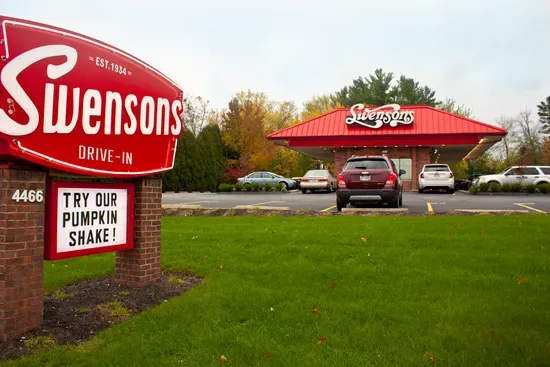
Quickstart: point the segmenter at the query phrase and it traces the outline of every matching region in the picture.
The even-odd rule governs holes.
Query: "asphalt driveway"
[[[336,193],[313,193],[303,194],[299,191],[292,191],[287,193],[178,193],[168,192],[163,194],[163,204],[177,204],[191,207],[216,208],[234,208],[257,207],[310,210],[317,211],[335,211]],[[480,212],[485,211],[511,211],[541,213],[550,213],[550,195],[525,195],[503,196],[472,195],[462,192],[457,192],[453,194],[441,193],[428,193],[420,194],[416,192],[405,192],[403,197],[404,205],[399,210],[414,212],[447,212],[455,210]],[[348,205],[349,210],[392,210],[384,206],[376,205],[367,207],[353,208]]]

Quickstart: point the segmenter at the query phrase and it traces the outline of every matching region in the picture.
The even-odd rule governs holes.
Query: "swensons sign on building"
[[[346,124],[351,125],[359,125],[375,129],[381,128],[384,125],[388,125],[391,127],[396,127],[399,125],[409,125],[413,123],[414,119],[414,110],[405,111],[401,111],[399,104],[391,104],[372,109],[367,108],[362,104],[356,104],[350,108],[350,115],[346,119]],[[390,107],[393,110],[387,111]]]
[[[51,215],[47,220],[45,244],[46,259],[52,260],[133,248],[133,211],[134,189],[132,184],[97,184],[53,181],[48,187],[47,210]]]

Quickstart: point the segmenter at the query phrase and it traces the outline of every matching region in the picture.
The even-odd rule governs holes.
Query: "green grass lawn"
[[[195,272],[206,277],[205,283],[186,294],[136,316],[100,334],[94,339],[77,347],[59,347],[6,365],[29,366],[219,366],[432,366],[431,355],[439,366],[550,366],[550,234],[548,217],[542,216],[466,217],[168,217],[163,219],[163,268]],[[114,256],[109,254],[45,264],[45,283],[48,290],[91,276],[97,276],[114,271]],[[525,284],[517,284],[520,277],[529,279]],[[222,363],[222,354],[229,360]]]

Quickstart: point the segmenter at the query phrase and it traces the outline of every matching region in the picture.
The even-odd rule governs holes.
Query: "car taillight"
[[[322,182],[326,182],[329,180],[325,179],[321,178],[323,179],[320,179],[317,181]]]
[[[342,173],[340,173],[340,175],[339,173],[337,177],[338,179],[338,186],[341,187],[346,187],[346,185],[344,177]]]
[[[452,172],[451,172],[449,176],[449,178],[453,178],[454,176]]]
[[[309,182],[309,179],[302,179],[301,182]]]
[[[397,175],[394,173],[392,172],[388,175],[387,180],[385,186],[387,187],[391,187],[395,189],[397,189]]]
[[[420,176],[420,178],[424,178],[424,173],[421,173]]]

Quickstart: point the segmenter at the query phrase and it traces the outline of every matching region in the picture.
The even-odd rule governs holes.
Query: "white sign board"
[[[59,188],[57,198],[57,252],[69,252],[125,244],[127,240],[128,194],[127,189],[95,188]]]

